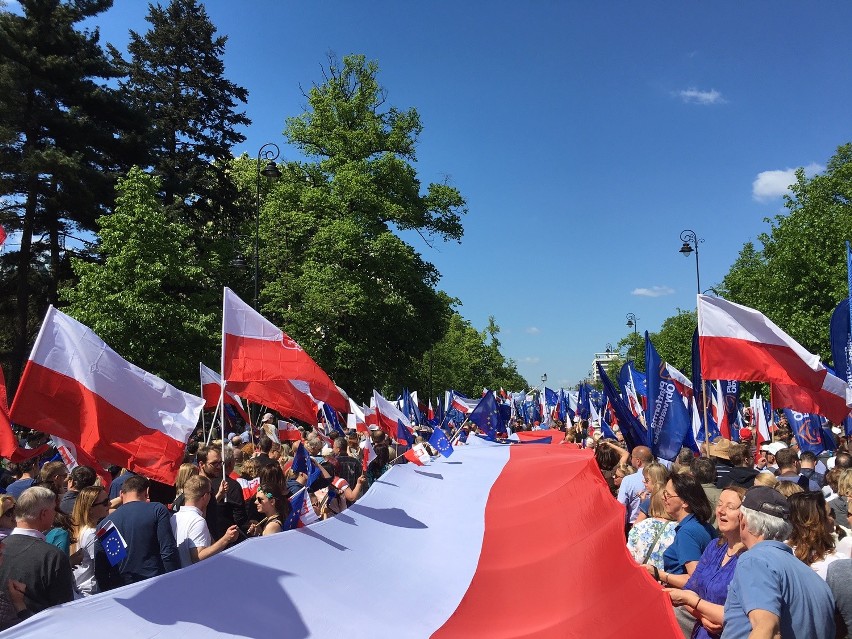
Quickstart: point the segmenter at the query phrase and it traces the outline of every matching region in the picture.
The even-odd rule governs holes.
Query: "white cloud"
[[[525,331],[527,334],[536,335],[540,333],[541,331],[538,327],[532,326],[525,328]]]
[[[535,364],[539,363],[540,359],[539,357],[526,357],[521,360],[525,363],[530,364]]]
[[[635,296],[652,297],[659,297],[673,294],[675,290],[668,286],[653,286],[649,288],[636,288],[630,293]]]
[[[760,172],[752,183],[752,191],[753,199],[760,202],[766,202],[780,197],[789,192],[789,186],[796,181],[795,173],[795,169],[789,168],[782,170],[771,170]],[[812,163],[803,168],[807,177],[811,177],[816,174],[825,170],[825,167],[815,163]]]
[[[705,105],[724,104],[726,101],[720,92],[714,89],[706,91],[692,87],[677,92],[676,94],[684,103]]]

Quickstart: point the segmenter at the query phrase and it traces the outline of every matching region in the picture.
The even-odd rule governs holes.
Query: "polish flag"
[[[72,443],[52,434],[51,439],[62,460],[69,472],[80,465],[92,468],[101,479],[103,486],[107,491],[112,480],[112,475],[104,469],[100,463],[84,451],[80,450]]]
[[[431,460],[430,454],[426,451],[425,446],[422,444],[416,444],[402,455],[408,460],[416,465],[421,466],[428,464]]]
[[[7,234],[5,230],[1,225],[0,228],[0,247],[4,243],[7,237]]]
[[[359,406],[350,397],[349,401],[349,411],[347,417],[347,429],[354,429],[359,432],[367,432],[365,413],[365,409]]]
[[[377,455],[373,446],[369,435],[362,443],[362,470],[366,474],[368,466],[373,460],[377,458]]]
[[[752,414],[752,428],[756,434],[756,444],[758,447],[764,443],[771,441],[771,436],[766,418],[763,399],[755,393],[753,397],[750,401],[750,405]]]
[[[241,486],[244,501],[247,502],[256,496],[260,483],[260,478],[246,479],[238,476],[235,481]]]
[[[472,400],[461,397],[452,392],[452,400],[451,405],[463,414],[468,414],[475,408],[479,401],[480,400]]]
[[[450,459],[435,459],[426,471],[409,463],[393,467],[342,516],[331,518],[301,531],[288,531],[232,547],[191,567],[53,608],[5,631],[4,637],[88,636],[96,618],[101,634],[150,639],[163,636],[164,628],[173,628],[184,639],[234,636],[268,637],[283,629],[298,637],[342,637],[365,634],[402,639],[475,637],[543,639],[553,637],[628,637],[666,639],[682,637],[668,596],[624,549],[624,508],[611,497],[591,452],[564,446],[524,445],[507,446],[479,441],[456,450]],[[210,606],[195,610],[172,604],[225,577],[237,582],[253,581],[252,607],[276,613],[236,616],[229,606]],[[330,574],[337,592],[359,592],[367,583],[374,601],[415,601],[423,599],[424,584],[440,584],[440,594],[402,614],[376,614],[373,606],[350,606],[344,614],[329,614],[329,599],[316,594],[327,591]],[[545,597],[518,603],[506,598],[522,584],[547,593],[566,592],[566,575],[581,575],[583,591],[608,595]],[[533,531],[536,535],[519,544],[519,536]],[[346,570],[340,570],[340,556],[346,552]],[[286,577],[286,596],[282,596],[281,576]],[[388,548],[406,548],[405,552],[388,552]]]
[[[409,418],[391,402],[374,390],[373,397],[378,427],[394,440],[397,438],[397,425],[399,420],[411,432],[413,432]]]
[[[8,406],[5,379],[2,368],[0,368],[0,456],[16,463],[42,454],[50,448],[46,444],[34,449],[29,449],[20,447],[19,443],[12,429],[12,425]]]
[[[124,360],[89,328],[51,306],[48,310],[23,374],[11,411],[13,422],[65,439],[98,461],[116,464],[163,483],[173,483],[183,458],[187,439],[197,424],[204,404],[203,399],[177,389],[155,376]]]
[[[427,418],[429,421],[433,421],[435,419],[435,415],[431,400],[431,398],[430,397],[428,407]]]
[[[216,409],[219,401],[221,385],[221,377],[214,371],[200,362],[200,373],[202,396],[205,401],[204,410]],[[247,425],[251,423],[251,419],[243,406],[241,398],[237,395],[231,392],[226,392],[224,396],[224,401],[235,408]]]
[[[284,420],[278,420],[278,436],[280,441],[301,441],[302,437],[301,432],[296,425],[293,424]]]
[[[223,374],[228,389],[251,401],[273,407],[284,415],[298,418],[310,424],[316,423],[316,406],[311,397],[329,404],[340,412],[347,412],[349,402],[327,375],[296,342],[244,302],[229,289],[225,287],[223,307]],[[299,389],[308,389],[308,395]]]
[[[849,413],[849,408],[852,404],[852,392],[844,381],[829,373],[817,356],[809,352],[759,311],[720,298],[698,295],[698,327],[702,374],[704,379],[725,379],[770,382],[773,392],[773,402],[776,406],[825,415],[833,422],[840,423]]]

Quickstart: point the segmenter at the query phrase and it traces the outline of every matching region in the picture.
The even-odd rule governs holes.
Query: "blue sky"
[[[283,143],[284,119],[302,112],[306,103],[299,89],[320,81],[326,54],[362,53],[379,63],[389,105],[418,108],[424,127],[418,149],[418,170],[423,183],[449,178],[469,202],[463,242],[428,248],[416,236],[407,238],[442,272],[441,288],[462,300],[461,313],[481,330],[492,314],[502,329],[503,351],[532,384],[546,372],[552,386],[574,384],[588,373],[593,355],[626,335],[625,314],[636,313],[640,330],[657,330],[666,317],[695,305],[695,260],[679,255],[681,230],[691,228],[705,241],[700,247],[702,289],[721,281],[743,244],[768,228],[763,219],[783,211],[782,195],[795,166],[818,172],[839,145],[850,140],[848,106],[852,101],[852,87],[841,70],[850,67],[848,36],[852,7],[849,3],[753,2],[531,2],[431,1],[295,2],[279,0],[212,0],[205,3],[214,25],[229,38],[226,55],[227,77],[249,89],[247,142],[234,152],[255,155],[262,143],[277,142],[287,158],[297,154]],[[103,39],[125,49],[128,29],[144,31],[147,3],[122,1],[97,19]]]

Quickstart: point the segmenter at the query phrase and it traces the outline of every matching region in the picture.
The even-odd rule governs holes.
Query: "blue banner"
[[[617,417],[621,432],[627,445],[629,451],[638,445],[644,445],[646,440],[645,428],[638,419],[634,417],[629,407],[618,395],[614,386],[599,362],[597,362],[599,374],[606,394],[610,402]]]
[[[687,437],[687,431],[691,429],[691,417],[690,412],[663,362],[650,340],[646,330],[645,340],[648,386],[648,412],[646,417],[648,424],[648,445],[656,457],[671,461],[675,459]]]
[[[786,417],[801,451],[810,451],[818,455],[827,449],[823,436],[822,427],[822,422],[820,416],[808,413],[802,413],[786,408],[783,411]]]
[[[852,367],[849,362],[852,358],[852,331],[850,331],[849,299],[845,298],[835,307],[830,320],[830,342],[835,374],[842,379],[846,380],[847,384],[852,385]],[[852,435],[852,418],[846,417],[843,424],[846,436]]]

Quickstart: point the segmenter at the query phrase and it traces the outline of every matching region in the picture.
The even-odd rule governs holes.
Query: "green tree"
[[[115,49],[110,50],[126,70],[128,77],[121,85],[136,105],[149,114],[150,124],[145,142],[153,151],[155,176],[160,177],[163,199],[186,222],[196,227],[197,237],[235,231],[241,215],[234,205],[237,198],[236,189],[228,170],[232,147],[246,139],[239,129],[249,125],[250,121],[239,107],[247,101],[249,92],[226,78],[223,59],[227,37],[218,35],[204,7],[195,0],[171,0],[167,7],[151,4],[146,18],[151,28],[143,35],[131,30],[128,51],[131,57],[126,64]]]
[[[414,169],[415,147],[422,126],[415,108],[402,111],[385,105],[385,95],[377,80],[378,66],[360,56],[348,56],[340,64],[331,60],[324,83],[307,92],[308,112],[287,121],[286,137],[312,161],[282,165],[283,175],[265,196],[261,217],[261,311],[299,341],[345,390],[363,398],[374,388],[401,388],[425,353],[444,334],[451,315],[449,299],[437,291],[438,270],[395,233],[401,230],[415,230],[428,240],[460,240],[465,201],[457,190],[446,184],[431,184],[423,189]],[[254,160],[243,157],[234,168],[244,188],[253,192],[258,168]]]
[[[828,163],[825,172],[808,179],[801,168],[796,173],[796,181],[791,187],[792,194],[786,197],[785,205],[789,212],[768,221],[771,230],[758,236],[763,248],[757,249],[750,242],[744,246],[737,260],[723,280],[721,291],[726,298],[761,311],[808,349],[830,359],[828,328],[831,313],[838,302],[847,295],[845,248],[844,241],[852,238],[852,143],[839,147]]]
[[[80,30],[78,25],[112,6],[112,0],[21,0],[22,16],[0,10],[0,197],[5,202],[0,221],[7,230],[20,232],[20,249],[4,259],[14,261],[14,269],[2,269],[7,278],[0,285],[0,292],[14,299],[14,314],[4,316],[2,341],[10,347],[2,354],[10,365],[10,385],[14,390],[31,341],[48,304],[56,302],[59,283],[70,274],[65,243],[69,236],[94,229],[95,219],[111,205],[115,177],[140,158],[137,149],[127,142],[131,132],[137,130],[140,119],[109,84],[120,75],[100,48],[98,31]]]
[[[203,271],[189,239],[193,231],[184,224],[170,219],[158,196],[159,180],[134,167],[119,183],[115,212],[99,218],[102,264],[74,259],[72,265],[79,282],[62,290],[63,299],[69,304],[68,313],[91,328],[126,359],[184,389],[197,393],[199,357],[212,366],[217,360],[220,316],[219,305],[203,291]]]
[[[697,326],[697,320],[695,311],[685,311],[677,308],[677,313],[664,321],[659,332],[651,334],[651,339],[663,361],[669,363],[688,377],[691,375],[692,365],[692,341],[694,332]]]
[[[527,388],[527,382],[517,371],[514,361],[504,357],[500,351],[500,343],[497,337],[500,330],[493,317],[489,318],[488,326],[482,331],[477,331],[470,322],[457,313],[453,312],[444,335],[423,357],[419,368],[420,374],[416,381],[420,388],[435,395],[449,389],[457,390],[470,397],[478,397],[484,388],[495,390],[503,388],[511,392]]]

